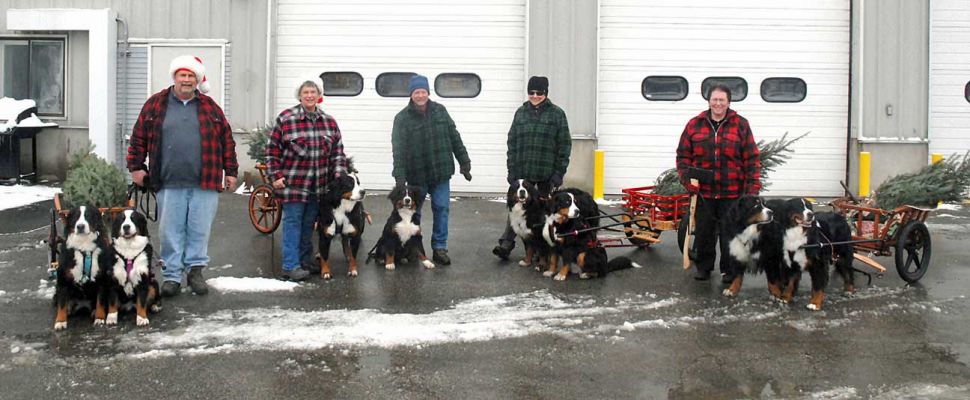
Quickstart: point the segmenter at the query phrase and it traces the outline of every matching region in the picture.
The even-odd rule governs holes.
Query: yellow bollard
[[[871,156],[870,152],[860,152],[859,159],[859,197],[868,197],[870,192],[871,162]]]
[[[594,150],[594,175],[593,194],[594,200],[600,200],[604,198],[604,164],[605,154],[604,150],[596,149],[598,150]]]
[[[931,160],[931,164],[935,164],[942,161],[943,159],[943,154],[941,153],[932,153]]]

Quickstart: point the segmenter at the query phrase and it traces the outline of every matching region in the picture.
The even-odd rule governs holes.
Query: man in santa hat
[[[160,294],[170,297],[179,294],[183,278],[187,276],[187,284],[195,295],[204,295],[209,291],[201,272],[209,262],[207,250],[211,226],[217,211],[218,195],[223,189],[234,190],[238,167],[231,128],[220,106],[205,93],[209,90],[202,61],[197,57],[183,55],[171,60],[169,73],[173,80],[173,85],[151,96],[144,105],[132,132],[127,157],[127,165],[134,183],[157,192],[158,215],[163,281]]]

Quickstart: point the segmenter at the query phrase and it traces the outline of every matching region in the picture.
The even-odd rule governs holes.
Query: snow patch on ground
[[[61,189],[47,186],[28,186],[22,185],[4,186],[0,185],[0,198],[5,199],[0,204],[0,210],[12,209],[39,202],[53,199],[55,193],[61,193]]]
[[[963,209],[963,205],[958,203],[944,203],[946,204],[941,204],[935,209],[938,210],[952,210],[954,211]]]
[[[219,277],[217,278],[211,278],[206,280],[207,284],[215,290],[223,293],[244,292],[259,292],[282,291],[292,291],[300,285],[295,282],[287,282],[274,279],[246,277],[247,278],[227,277]]]

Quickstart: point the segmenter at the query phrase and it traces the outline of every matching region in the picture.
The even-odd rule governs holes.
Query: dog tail
[[[630,258],[623,256],[612,258],[607,264],[607,270],[611,272],[625,269],[634,268],[641,268],[642,266],[634,262]]]

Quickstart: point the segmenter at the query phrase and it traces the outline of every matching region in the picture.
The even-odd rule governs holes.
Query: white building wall
[[[966,97],[965,91],[970,79],[970,2],[959,0],[932,0],[930,4],[930,59],[929,86],[929,153],[941,153],[946,157],[956,154],[962,154],[970,150],[970,104]]]

